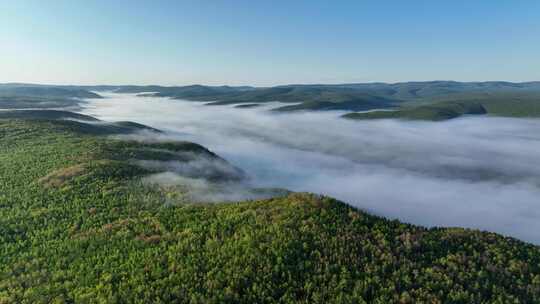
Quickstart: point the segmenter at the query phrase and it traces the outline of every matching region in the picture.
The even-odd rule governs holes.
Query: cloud
[[[232,106],[206,106],[202,103],[161,98],[111,94],[104,99],[91,101],[82,112],[106,120],[130,120],[168,131],[160,137],[193,141],[204,145],[246,172],[252,186],[285,188],[295,191],[307,191],[329,195],[376,214],[426,226],[459,226],[492,231],[540,244],[540,195],[540,120],[485,117],[468,117],[442,122],[419,122],[392,120],[362,121],[350,121],[338,117],[341,112],[270,113],[268,109],[279,105],[271,104],[258,108],[237,109]]]
[[[152,170],[171,172],[174,172],[182,176],[197,178],[202,178],[210,180],[231,180],[240,181],[243,177],[243,173],[223,160],[219,159],[212,159],[208,157],[196,155],[194,155],[182,161],[176,161],[140,160],[134,162],[141,167]]]
[[[206,179],[202,178],[192,178],[173,172],[168,171],[147,176],[142,179],[143,183],[149,185],[156,185],[165,189],[175,189],[174,193],[181,193],[181,196],[168,197],[169,203],[174,204],[180,202],[202,202],[207,203],[216,202],[239,201],[269,198],[285,194],[286,192],[275,189],[265,190],[247,187],[247,185],[239,181],[219,182],[210,182]]]

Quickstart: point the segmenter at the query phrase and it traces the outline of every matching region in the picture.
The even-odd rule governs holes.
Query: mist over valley
[[[146,139],[144,134],[126,136],[142,140],[187,140],[200,143],[247,173],[249,184],[254,187],[277,188],[318,193],[335,197],[361,209],[383,216],[425,226],[466,227],[496,232],[536,243],[540,242],[535,227],[540,228],[540,217],[538,199],[540,192],[540,161],[537,156],[540,146],[540,121],[533,119],[470,116],[441,122],[414,121],[390,119],[386,120],[352,121],[339,118],[345,112],[337,111],[289,113],[277,113],[270,111],[282,104],[269,103],[259,107],[238,109],[232,105],[208,106],[204,103],[158,97],[99,92],[105,98],[89,100],[82,104],[82,114],[90,115],[106,121],[133,121],[166,131]]]
[[[540,303],[540,42],[540,1],[227,1],[80,1],[4,0],[0,9],[0,303],[161,303],[414,304]]]

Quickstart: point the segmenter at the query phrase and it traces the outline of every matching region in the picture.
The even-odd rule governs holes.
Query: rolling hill
[[[116,92],[128,92],[132,93],[151,92],[156,96],[162,96],[180,99],[210,102],[211,105],[240,104],[257,104],[276,101],[292,104],[275,109],[280,112],[310,110],[330,110],[363,111],[378,109],[403,109],[407,111],[391,114],[387,112],[376,115],[388,117],[384,115],[400,115],[414,117],[409,107],[422,106],[422,108],[414,110],[423,112],[427,110],[423,105],[446,102],[435,107],[436,112],[455,103],[471,105],[480,103],[489,115],[510,116],[540,116],[538,109],[540,101],[540,82],[515,83],[498,81],[482,82],[431,81],[427,82],[409,82],[389,84],[382,83],[347,84],[325,85],[290,85],[265,88],[224,86],[218,87],[203,86],[199,85],[179,87],[141,86],[115,87]],[[435,113],[426,117],[437,116],[438,115]],[[454,113],[447,117],[456,117]],[[373,114],[369,118],[378,117]],[[366,115],[357,115],[358,118]]]
[[[102,97],[97,94],[84,89],[78,88],[69,88],[57,86],[50,86],[27,84],[0,84],[0,96],[19,96],[49,98],[98,98]]]
[[[67,88],[56,86],[51,86],[27,84],[0,84],[0,109],[76,109],[83,99],[102,98],[100,95],[85,89],[79,88]]]
[[[193,161],[220,162],[219,169],[209,176],[207,170],[191,171],[184,179],[206,180],[227,186],[231,180],[242,179],[242,173],[232,168],[222,171],[229,163],[200,145],[184,142],[137,141],[109,136],[117,130],[90,117],[70,116],[69,112],[15,111],[0,117],[0,303],[138,302],[217,303],[421,303],[534,303],[540,301],[540,247],[492,233],[458,228],[425,228],[374,216],[331,198],[307,193],[293,193],[268,199],[217,203],[190,200],[189,186],[148,182],[148,178],[168,169],[140,165],[150,162],[175,162],[186,165]],[[140,126],[128,131],[136,133]]]
[[[479,103],[469,102],[442,102],[434,104],[406,107],[390,111],[374,111],[359,113],[352,113],[344,114],[342,117],[350,119],[388,119],[395,118],[413,120],[420,120],[441,121],[459,117],[463,115],[482,115],[487,113],[487,111],[483,105]]]
[[[484,82],[430,81],[428,82],[378,83],[319,85],[289,85],[270,87],[228,86],[207,86],[201,85],[179,86],[136,86],[132,85],[120,86],[51,86],[24,84],[10,84],[0,85],[0,108],[13,108],[17,107],[38,108],[72,105],[77,103],[79,98],[97,98],[101,97],[91,91],[113,91],[119,93],[146,94],[152,96],[168,97],[175,99],[206,102],[210,105],[252,105],[278,101],[291,104],[282,106],[274,110],[279,112],[332,110],[355,111],[367,111],[377,109],[392,109],[396,112],[380,112],[351,114],[346,117],[360,119],[391,118],[424,119],[435,120],[454,118],[467,113],[460,113],[457,104],[467,108],[480,104],[488,115],[527,117],[540,117],[540,82],[531,82],[517,83],[497,81]]]
[[[461,94],[457,94],[449,96],[440,96],[436,98],[424,98],[412,101],[404,102],[391,111],[377,111],[361,113],[350,113],[343,115],[343,117],[353,119],[389,119],[393,118],[415,120],[423,120],[438,121],[450,119],[466,115],[484,115],[508,117],[533,118],[540,117],[540,93],[532,92],[491,92],[493,93]]]

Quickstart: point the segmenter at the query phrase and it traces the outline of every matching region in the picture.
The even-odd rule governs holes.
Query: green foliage
[[[409,105],[414,107],[425,104],[431,104],[442,101],[458,103],[469,102],[474,102],[482,104],[490,114],[505,116],[540,116],[540,82],[533,82],[515,83],[498,81],[481,82],[429,81],[427,82],[377,83],[343,84],[327,85],[290,85],[265,88],[241,87],[231,87],[227,86],[215,87],[198,85],[178,87],[144,86],[132,86],[108,87],[119,92],[154,92],[153,96],[162,96],[199,101],[212,101],[211,105],[236,104],[255,104],[276,101],[298,104],[281,107],[276,111],[319,110],[338,110],[361,111],[375,109],[394,108],[401,105]],[[428,119],[432,116],[437,117],[436,109],[428,109],[422,108],[415,111],[430,112],[418,115],[423,119]],[[367,118],[388,117],[389,113],[373,114]],[[416,116],[407,108],[402,108],[407,111],[403,116]],[[521,101],[515,104],[516,99]]]
[[[522,93],[499,92],[497,93],[465,94],[442,96],[434,98],[419,99],[402,103],[399,108],[392,111],[379,111],[363,113],[350,113],[342,116],[346,118],[357,119],[370,119],[393,118],[437,121],[455,118],[463,115],[480,114],[485,114],[493,116],[516,117],[540,117],[540,94],[532,92]]]
[[[54,108],[71,107],[76,106],[81,101],[67,98],[51,98],[47,97],[27,96],[0,96],[0,109],[25,109],[48,108]]]
[[[0,84],[0,96],[20,96],[40,98],[101,98],[101,96],[97,94],[81,88],[71,87],[66,87],[28,84]]]
[[[82,98],[101,98],[101,96],[95,93],[79,88],[74,88],[38,85],[16,84],[0,84],[0,109],[42,109],[65,108],[77,108]]]
[[[486,114],[487,112],[483,105],[475,102],[444,102],[430,105],[425,105],[414,107],[406,107],[392,111],[379,111],[360,113],[351,113],[343,115],[342,117],[352,119],[371,119],[394,118],[416,120],[423,120],[438,121],[452,119],[464,115],[477,115]]]
[[[540,117],[540,94],[534,94],[488,94],[481,97],[468,98],[471,100],[481,103],[489,114],[494,116],[515,117]]]
[[[0,110],[0,119],[17,119],[32,120],[55,121],[55,125],[61,126],[74,132],[92,134],[99,134],[103,135],[110,134],[127,134],[144,130],[159,133],[159,130],[143,125],[136,123],[127,121],[110,123],[108,122],[101,121],[91,116],[76,113],[62,110],[46,110],[42,109],[38,110],[20,109],[15,109],[11,110]]]
[[[354,110],[360,110],[369,109],[375,107],[388,107],[399,101],[347,88],[335,87],[291,86],[282,86],[284,87],[263,88],[255,90],[245,91],[221,96],[219,101],[211,103],[211,105],[238,104],[249,103],[247,104],[277,101],[289,103],[299,103],[299,104],[281,107],[275,110],[285,112],[299,110],[343,110],[347,109]]]
[[[141,184],[140,178],[150,173],[130,163],[133,158],[164,158],[177,152],[212,153],[194,143],[145,144],[128,141],[120,141],[81,132],[54,121],[0,120],[0,303],[275,303],[536,303],[540,301],[540,247],[491,233],[461,229],[428,229],[372,216],[331,198],[299,193],[269,200],[218,204],[174,204],[174,194]]]
[[[208,101],[210,105],[236,104],[240,108],[250,108],[262,103],[277,101],[294,104],[281,107],[275,110],[282,112],[306,110],[333,110],[364,111],[376,109],[398,109],[396,113],[382,112],[351,114],[349,118],[365,119],[382,118],[396,118],[434,120],[443,120],[457,117],[463,114],[463,109],[456,108],[456,105],[471,107],[479,104],[491,115],[517,117],[540,117],[540,82],[513,83],[509,82],[476,82],[430,81],[429,82],[375,83],[322,85],[290,85],[260,88],[251,87],[213,86],[194,85],[177,87],[149,86],[45,86],[25,84],[0,84],[0,109],[27,108],[53,108],[78,106],[79,98],[101,98],[90,90],[104,90],[122,93],[140,93],[152,96],[160,96],[197,101]]]
[[[23,110],[16,109],[12,110],[0,111],[0,119],[18,119],[41,120],[55,120],[70,119],[83,120],[89,122],[96,122],[99,120],[90,116],[76,113],[68,111],[56,110]]]

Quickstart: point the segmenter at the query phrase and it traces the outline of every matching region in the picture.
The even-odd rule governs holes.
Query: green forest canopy
[[[132,159],[162,157],[150,144],[116,140],[103,136],[106,132],[85,126],[82,122],[67,122],[51,119],[17,119],[10,117],[0,121],[0,303],[68,303],[72,302],[141,303],[275,303],[534,303],[540,301],[540,247],[492,233],[458,228],[425,228],[373,216],[331,198],[307,193],[295,193],[284,197],[258,201],[210,204],[180,202],[181,192],[142,184],[139,178],[151,173],[133,164]],[[196,153],[212,153],[197,145],[186,143],[158,144],[158,151],[187,149]]]

